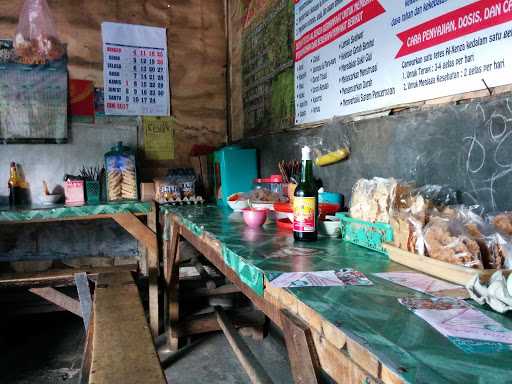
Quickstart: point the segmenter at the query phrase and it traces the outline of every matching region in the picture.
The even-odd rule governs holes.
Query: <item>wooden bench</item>
[[[167,383],[155,349],[150,329],[146,319],[137,287],[130,272],[117,273],[99,274],[96,285],[92,316],[87,336],[80,382],[84,383],[105,384],[129,384],[134,383],[156,384]]]

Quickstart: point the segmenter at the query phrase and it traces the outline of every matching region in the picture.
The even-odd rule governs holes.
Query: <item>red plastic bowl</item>
[[[276,223],[278,228],[289,231],[293,231],[293,224],[289,219],[285,218],[281,219],[278,219]]]

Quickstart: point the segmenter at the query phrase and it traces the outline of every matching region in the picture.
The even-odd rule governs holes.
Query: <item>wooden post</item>
[[[169,322],[166,324],[169,328],[168,335],[168,342],[169,346],[172,351],[177,351],[179,347],[179,341],[177,333],[177,326],[179,319],[179,299],[178,295],[179,283],[179,241],[180,237],[179,232],[179,226],[174,217],[171,217],[171,229],[170,240],[168,243],[167,258],[164,262],[165,280],[168,304],[166,310],[168,314],[167,317]]]
[[[319,364],[311,331],[307,324],[292,314],[287,310],[281,310],[281,316],[283,327],[283,331],[287,348],[294,382],[300,384],[311,384],[318,383],[317,374],[316,374]]]

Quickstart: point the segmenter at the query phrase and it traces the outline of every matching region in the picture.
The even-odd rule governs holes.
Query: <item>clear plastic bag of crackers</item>
[[[62,58],[65,53],[65,47],[61,42],[57,34],[54,21],[49,7],[46,0],[25,0],[23,7],[20,14],[15,36],[14,41],[14,47],[18,62],[25,64],[42,64]]]

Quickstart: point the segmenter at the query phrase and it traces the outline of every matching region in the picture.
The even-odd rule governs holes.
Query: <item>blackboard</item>
[[[259,148],[262,174],[269,175],[277,171],[277,160],[300,158],[300,147],[304,144],[310,144],[317,148],[331,149],[349,139],[352,153],[348,161],[315,170],[315,175],[321,178],[328,190],[342,192],[348,199],[356,179],[376,176],[397,178],[414,181],[419,185],[432,184],[448,185],[457,190],[464,204],[480,204],[487,212],[495,211],[512,210],[512,94],[508,93],[464,102],[429,107],[415,111],[405,111],[395,115],[347,123],[331,122],[322,127],[250,139],[243,143]]]

